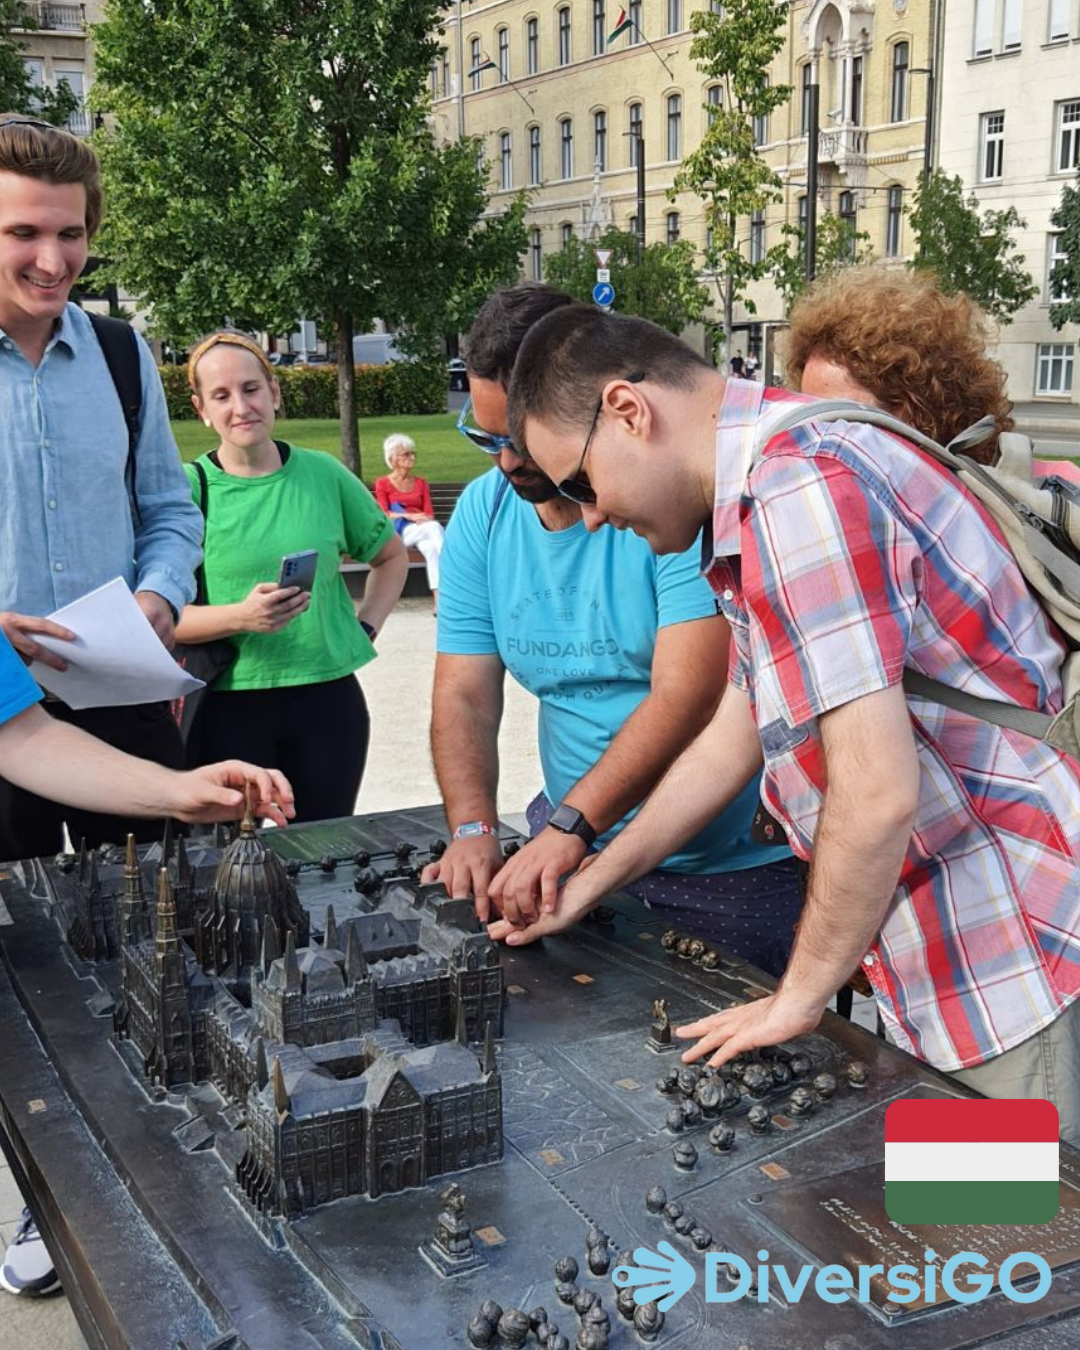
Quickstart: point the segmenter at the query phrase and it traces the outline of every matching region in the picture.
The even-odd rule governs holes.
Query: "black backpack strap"
[[[198,500],[199,508],[204,520],[203,555],[195,574],[196,592],[194,603],[204,605],[209,603],[206,584],[205,569],[205,549],[208,519],[208,481],[204,466],[197,459],[192,465],[199,480],[199,496]]]
[[[129,323],[90,312],[86,312],[103,354],[121,406],[128,433],[128,449],[125,476],[134,515],[138,520],[139,512],[136,488],[136,447],[140,429],[143,396],[141,370],[137,335]]]

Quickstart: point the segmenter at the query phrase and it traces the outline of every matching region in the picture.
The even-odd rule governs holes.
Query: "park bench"
[[[429,486],[436,520],[445,527],[448,523],[459,496],[466,485],[462,483],[430,482]],[[404,593],[408,595],[422,595],[427,592],[423,556],[417,549],[411,547],[408,551],[409,565],[409,575]],[[341,570],[354,596],[362,593],[363,585],[362,579],[370,569],[368,564],[347,558],[341,563]]]

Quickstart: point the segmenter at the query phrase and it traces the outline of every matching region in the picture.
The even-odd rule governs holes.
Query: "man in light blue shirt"
[[[37,635],[72,636],[43,616],[118,576],[123,577],[161,640],[171,647],[177,614],[193,596],[202,529],[170,430],[163,391],[146,344],[137,342],[143,397],[132,475],[128,475],[128,429],[119,397],[88,317],[67,299],[84,266],[101,209],[96,159],[88,146],[66,132],[27,117],[0,118],[0,501],[0,628],[24,659],[64,664],[38,644]],[[52,701],[49,712],[88,729],[113,745],[175,767],[182,762],[182,746],[165,704],[76,712]],[[50,853],[60,847],[63,812],[0,779],[0,860]],[[72,835],[94,843],[124,837],[129,823],[114,817],[67,813]]]
[[[517,348],[530,324],[569,298],[546,287],[525,285],[495,294],[474,324],[467,357],[475,418],[469,437],[497,458],[498,468],[466,487],[448,529],[442,567],[432,733],[435,766],[454,839],[441,860],[424,871],[426,879],[441,879],[454,896],[474,895],[482,919],[492,906],[512,922],[529,919],[554,901],[559,876],[578,868],[590,846],[610,843],[677,755],[702,729],[725,687],[728,629],[700,572],[699,551],[657,560],[645,541],[624,531],[587,531],[580,508],[510,444],[506,424],[506,385]],[[627,889],[666,914],[680,929],[718,942],[774,974],[783,970],[802,898],[794,864],[779,833],[771,844],[750,838],[759,798],[754,782],[731,807],[655,870]],[[496,835],[497,736],[505,671],[539,698],[539,745],[545,788],[528,810],[534,839],[503,867]]]

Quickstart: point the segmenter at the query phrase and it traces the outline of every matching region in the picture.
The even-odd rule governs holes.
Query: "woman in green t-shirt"
[[[234,661],[206,693],[189,740],[189,761],[199,765],[230,757],[277,764],[293,782],[298,822],[352,814],[368,750],[368,712],[355,672],[375,656],[374,639],[401,592],[407,575],[407,552],[368,490],[332,456],[273,440],[272,434],[281,391],[261,347],[245,335],[221,331],[204,340],[191,355],[188,370],[193,402],[202,419],[222,438],[218,448],[186,467],[197,503],[202,495],[200,469],[205,478],[204,602],[186,607],[177,628],[177,640],[190,644],[228,638],[237,651]],[[283,557],[306,551],[317,551],[318,559],[311,591],[278,583]],[[345,554],[371,565],[363,601],[356,613],[338,567]]]

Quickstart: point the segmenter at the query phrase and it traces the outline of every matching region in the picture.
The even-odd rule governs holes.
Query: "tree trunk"
[[[334,317],[335,341],[336,345],[341,448],[343,464],[359,478],[362,470],[356,410],[355,369],[353,358],[353,322],[350,314],[339,310]]]

